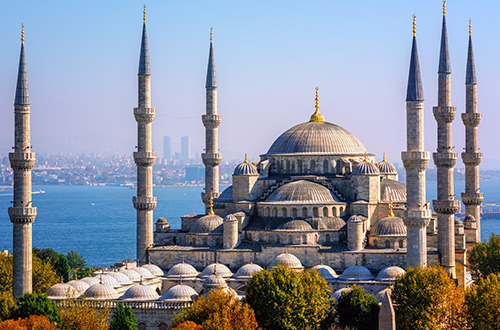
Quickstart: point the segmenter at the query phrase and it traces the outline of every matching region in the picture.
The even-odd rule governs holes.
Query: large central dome
[[[311,121],[294,126],[279,136],[272,145],[266,155],[291,154],[317,154],[340,155],[362,155],[367,151],[359,139],[345,129],[337,125],[331,123],[319,121]]]

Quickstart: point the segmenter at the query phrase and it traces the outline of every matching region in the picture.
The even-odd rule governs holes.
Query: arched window
[[[400,240],[399,242],[399,246],[400,248],[404,248],[404,240]]]
[[[278,215],[278,211],[276,207],[274,208],[273,208],[272,212],[272,216],[275,217],[279,216]]]
[[[279,245],[280,241],[280,236],[278,235],[276,235],[276,241]]]
[[[259,242],[263,242],[263,235],[261,234],[259,234],[258,237]]]
[[[282,208],[282,217],[287,217],[287,209],[286,208]]]
[[[193,238],[192,241],[192,245],[195,246],[196,246],[196,241],[197,243],[196,238]]]
[[[385,242],[385,246],[386,248],[390,248],[391,247],[390,242],[391,241],[387,240]]]
[[[340,207],[339,214],[340,217],[342,215],[344,210],[343,207]]]
[[[336,216],[334,217],[338,216],[337,209],[338,208],[334,207],[332,208],[333,214],[333,216]]]
[[[307,239],[306,235],[303,235],[302,238],[302,244],[307,244]]]
[[[290,160],[286,160],[286,169],[287,173],[290,173]]]
[[[310,173],[314,173],[316,169],[316,164],[314,160],[311,160],[310,163]]]
[[[291,173],[295,173],[295,161],[292,161],[291,164]]]
[[[248,233],[248,240],[251,241],[252,241],[252,234],[250,233]]]
[[[208,242],[207,238],[204,238],[203,240],[203,244],[204,246],[208,246]]]
[[[177,242],[177,239],[174,235],[173,240],[173,241],[174,246]]]
[[[318,236],[319,235],[315,234],[314,239],[314,243],[316,243],[317,245],[318,241]]]
[[[303,173],[303,162],[302,160],[299,160],[297,161],[298,173]]]
[[[297,211],[296,207],[295,209],[294,207],[292,210],[292,216],[295,218],[298,216]]]
[[[216,238],[216,246],[221,246],[221,242],[220,238]]]
[[[325,207],[323,209],[323,215],[324,217],[328,217],[329,215],[328,209],[329,208]]]
[[[269,217],[270,215],[270,209],[268,206],[266,209],[266,216]]]
[[[313,209],[313,215],[314,217],[318,217],[319,215],[318,209],[319,208],[315,207]]]
[[[326,243],[330,243],[331,241],[330,233],[329,235],[328,233],[325,237],[325,241]]]
[[[323,162],[323,173],[328,173],[329,171],[329,164],[328,160],[325,159]]]
[[[270,235],[269,240],[270,243],[274,243],[275,239],[276,238],[272,235]]]
[[[306,207],[305,206],[302,210],[302,215],[305,219],[308,215],[308,212]]]
[[[288,244],[293,244],[293,239],[291,235],[288,235]]]

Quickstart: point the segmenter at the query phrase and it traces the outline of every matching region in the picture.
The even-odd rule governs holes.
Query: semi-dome
[[[166,275],[167,278],[177,279],[194,278],[199,274],[197,270],[191,265],[183,261],[183,262],[175,265],[170,268]]]
[[[300,180],[288,183],[278,188],[264,201],[268,203],[291,204],[327,204],[334,203],[335,201],[329,189],[317,183],[305,180]]]
[[[262,270],[263,270],[263,268],[257,264],[249,263],[239,268],[233,277],[233,278],[238,279],[250,279],[253,275],[253,274]]]
[[[159,277],[164,275],[164,273],[162,269],[156,265],[152,264],[147,264],[143,265],[140,267],[146,269],[151,272],[154,276]]]
[[[199,277],[204,278],[206,278],[212,275],[216,274],[221,276],[225,278],[230,278],[233,274],[228,267],[222,264],[218,263],[214,263],[209,265],[202,271],[202,272],[199,276]]]
[[[398,217],[386,217],[381,219],[376,222],[370,230],[370,236],[391,236],[406,237],[407,233],[407,228],[402,219]]]
[[[46,292],[47,295],[49,299],[58,300],[65,299],[76,298],[81,295],[81,293],[71,285],[67,283],[59,283],[50,287]]]
[[[96,300],[107,300],[118,299],[119,295],[117,291],[110,285],[98,283],[93,285],[85,291],[84,295],[83,295],[85,299]]]
[[[300,231],[304,232],[308,231],[312,231],[313,229],[309,223],[303,220],[291,220],[280,224],[277,228],[278,230],[295,231]]]
[[[233,173],[233,175],[259,175],[256,166],[251,163],[248,162],[246,155],[245,156],[245,161],[237,166],[236,167]]]
[[[312,121],[297,125],[287,130],[277,138],[271,146],[266,155],[297,154],[344,155],[363,155],[366,151],[364,144],[351,133],[345,129],[333,123]]]
[[[137,271],[128,269],[124,269],[119,272],[125,274],[130,280],[134,282],[138,282],[141,280],[141,276]]]
[[[336,279],[338,275],[336,273],[330,266],[321,264],[313,267],[312,266],[312,270],[314,270],[318,271],[319,275],[327,281]]]
[[[223,230],[223,225],[222,227],[223,219],[219,216],[214,214],[212,215],[206,215],[196,220],[196,221],[191,228],[189,234],[207,234],[218,235],[222,234]]]
[[[344,280],[369,280],[373,279],[373,275],[372,274],[366,267],[358,265],[352,265],[345,270],[339,278],[339,279]]]
[[[394,165],[386,161],[385,156],[384,154],[384,158],[382,162],[378,163],[378,168],[381,174],[398,174],[396,169]]]
[[[141,267],[136,267],[131,270],[136,271],[143,280],[147,280],[155,278],[155,277],[148,269]]]
[[[312,217],[305,220],[315,229],[318,230],[329,230],[336,231],[340,229],[346,225],[344,224],[346,224],[344,220],[338,217]]]
[[[86,282],[89,286],[93,286],[92,285],[100,283],[100,282],[99,278],[95,277],[92,277],[88,276],[88,277],[83,278],[80,280]]]
[[[112,277],[116,279],[115,280],[123,286],[125,286],[133,284],[133,283],[128,276],[121,272],[109,272],[111,273],[107,273],[107,275]]]
[[[352,175],[379,175],[380,173],[378,167],[374,164],[370,162],[365,159],[365,161],[363,161],[354,166],[352,170]]]
[[[300,260],[294,255],[287,252],[285,252],[275,257],[272,262],[270,266],[271,269],[275,268],[279,265],[283,265],[288,267],[292,269],[301,270],[303,269],[303,266]]]
[[[176,285],[168,289],[159,299],[163,301],[178,302],[182,302],[191,301],[197,298],[198,296],[197,292],[191,287],[187,285],[179,284],[181,285]]]
[[[81,294],[83,294],[90,286],[87,282],[80,280],[72,280],[67,283],[72,286]]]
[[[394,281],[396,280],[398,276],[406,274],[405,270],[400,267],[396,266],[388,266],[381,270],[376,277],[377,280],[386,281]]]
[[[124,295],[119,298],[120,300],[133,301],[147,301],[158,300],[160,296],[158,294],[152,287],[145,285],[141,284],[137,284],[129,288],[124,294]]]
[[[233,191],[232,185],[222,191],[218,198],[217,197],[214,201],[222,202],[223,201],[232,201]]]

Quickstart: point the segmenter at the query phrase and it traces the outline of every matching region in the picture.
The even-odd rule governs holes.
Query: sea
[[[65,253],[74,250],[82,254],[89,266],[106,267],[128,258],[134,260],[136,253],[136,212],[132,204],[132,199],[137,190],[126,187],[110,186],[33,185],[33,205],[39,210],[33,226],[33,246],[40,248],[51,248],[60,253]],[[154,211],[154,220],[164,216],[173,228],[180,228],[181,222],[180,217],[187,214],[202,213],[204,209],[201,199],[202,187],[166,187],[154,189],[154,194],[158,199],[157,207]],[[12,250],[12,226],[7,212],[12,200],[12,189],[0,193],[0,250]],[[484,204],[500,204],[500,178],[493,177],[481,182],[481,190],[484,194]],[[500,214],[483,215],[481,238],[486,241],[492,232],[500,236]],[[436,199],[436,182],[427,182],[427,200]],[[457,200],[464,189],[464,182],[455,182],[455,192]]]

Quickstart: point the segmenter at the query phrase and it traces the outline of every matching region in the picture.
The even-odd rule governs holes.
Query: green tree
[[[308,326],[319,328],[332,311],[329,299],[330,291],[326,282],[316,271],[306,270],[302,275],[287,267],[281,265],[270,271],[261,271],[255,274],[250,281],[246,293],[246,300],[255,312],[256,318],[260,326],[266,329],[288,329],[293,330]]]
[[[478,282],[482,278],[486,278],[489,274],[494,273],[500,273],[500,237],[492,233],[488,242],[484,242],[480,243],[473,247],[468,259],[469,265],[473,279]]]
[[[12,292],[13,271],[12,264],[12,255],[8,255],[3,253],[0,253],[0,292]]]
[[[394,303],[397,327],[399,329],[429,330],[434,329],[465,329],[464,314],[464,292],[458,288],[442,267],[436,266],[423,268],[419,266],[415,268],[408,268],[405,275],[396,280],[392,292],[391,297]]]
[[[120,302],[117,306],[116,310],[113,313],[111,320],[109,330],[137,330],[136,322],[136,318],[130,306],[126,305],[125,306]]]
[[[68,263],[71,269],[86,268],[87,264],[85,260],[81,254],[76,251],[72,250],[71,251],[67,253],[67,257]]]
[[[220,289],[211,291],[208,296],[203,296],[196,300],[192,306],[174,317],[172,324],[172,328],[187,329],[197,329],[196,325],[201,325],[200,329],[209,330],[218,330],[222,329],[229,330],[252,330],[257,329],[258,325],[255,316],[254,312],[248,304],[242,302],[233,296],[228,295],[224,290]],[[186,321],[190,321],[195,323],[182,324]]]
[[[482,279],[474,286],[466,291],[465,296],[465,300],[467,312],[467,323],[471,330],[489,330],[500,329],[500,275],[494,273],[483,279]]]
[[[17,308],[17,306],[12,296],[12,292],[0,292],[0,321],[6,320],[11,318],[14,312]]]
[[[95,308],[91,306],[87,301],[69,301],[60,309],[61,319],[60,329],[65,330],[85,330],[89,329],[96,330],[109,330],[109,319],[110,315],[109,308],[105,307]]]
[[[49,262],[55,270],[57,274],[61,279],[62,277],[66,283],[69,279],[69,275],[70,269],[66,256],[53,250],[54,249],[48,248],[40,249],[35,247],[33,250],[33,254],[35,255],[40,259],[45,262]]]
[[[378,329],[378,320],[379,306],[374,296],[366,293],[360,286],[354,285],[350,290],[342,292],[342,293],[336,305],[336,313],[338,317],[339,325],[343,328],[366,330],[374,330]]]
[[[49,299],[46,294],[42,293],[27,293],[20,297],[18,309],[16,310],[15,315],[18,318],[26,318],[32,315],[38,315],[45,316],[52,323],[59,324],[61,319],[60,315],[59,310],[55,302]]]

